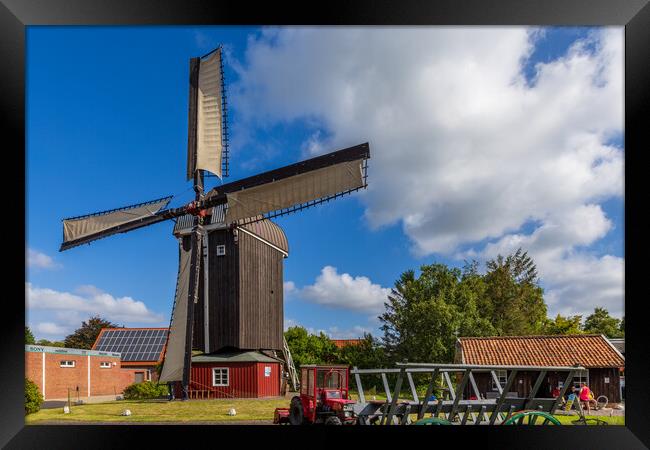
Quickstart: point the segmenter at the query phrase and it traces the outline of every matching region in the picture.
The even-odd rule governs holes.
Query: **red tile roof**
[[[459,338],[462,354],[462,363],[468,364],[491,365],[568,366],[578,364],[586,368],[607,367],[624,367],[625,360],[602,335],[549,335],[545,336],[511,336],[489,337],[465,337]]]
[[[348,345],[358,345],[361,343],[362,339],[331,339],[338,348],[341,348]]]

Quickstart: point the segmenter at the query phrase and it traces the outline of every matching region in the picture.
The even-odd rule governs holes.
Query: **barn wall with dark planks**
[[[213,352],[225,347],[240,347],[239,334],[239,250],[231,230],[216,230],[209,233],[208,238],[208,260],[209,268],[208,281],[209,303],[208,307],[209,325],[209,349],[208,353]],[[217,245],[225,245],[225,255],[217,256]]]
[[[588,385],[593,393],[595,399],[602,394],[608,398],[609,403],[617,403],[621,402],[620,377],[619,369],[615,368],[589,368],[589,381]],[[566,381],[567,372],[547,372],[545,379],[540,386],[536,396],[538,398],[551,398],[553,389]],[[534,372],[520,372],[515,379],[515,383],[510,391],[516,391],[519,396],[528,396],[537,378],[538,373]],[[485,373],[478,373],[474,375],[480,393],[485,397],[487,392],[497,392],[492,387],[490,374]],[[464,398],[468,398],[474,392],[468,384],[464,392]],[[567,395],[572,391],[568,390]]]
[[[601,395],[607,396],[609,403],[618,403],[621,401],[620,382],[620,374],[618,368],[593,368],[589,370],[589,387],[595,398]]]
[[[283,317],[283,282],[282,278],[283,260],[283,255],[272,247],[244,232],[238,232],[239,259],[240,257],[239,273],[240,305],[239,325],[240,327],[239,348],[246,349],[282,349]]]

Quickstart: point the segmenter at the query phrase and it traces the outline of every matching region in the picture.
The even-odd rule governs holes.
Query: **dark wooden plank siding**
[[[246,349],[282,349],[283,310],[282,254],[263,242],[243,232],[238,233],[238,244],[240,256],[239,277],[240,301],[240,310],[239,323],[240,327],[239,348]]]
[[[617,403],[621,401],[620,386],[620,377],[618,368],[599,368],[595,369],[589,369],[589,386],[595,398],[601,395],[605,395],[610,403]],[[605,382],[607,377],[608,383]]]
[[[235,242],[232,232],[228,230],[216,230],[209,233],[208,249],[209,277],[208,285],[209,297],[209,352],[213,352],[225,347],[239,347],[239,301],[238,246]],[[217,256],[217,245],[225,245],[226,254],[222,256]]]

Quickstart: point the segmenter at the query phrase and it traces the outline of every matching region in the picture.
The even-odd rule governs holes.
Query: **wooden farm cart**
[[[561,424],[552,414],[560,405],[567,390],[572,384],[574,375],[585,368],[579,367],[498,366],[451,364],[398,363],[396,368],[378,369],[359,369],[355,367],[350,373],[354,376],[360,401],[354,407],[358,425],[419,424],[417,425],[486,425]],[[361,378],[368,375],[381,376],[386,398],[386,401],[366,400]],[[549,372],[554,372],[562,376],[566,376],[558,398],[536,397]],[[490,373],[498,392],[496,398],[483,399],[473,374]],[[527,396],[520,396],[515,392],[511,392],[518,374],[523,372],[537,374],[536,380]],[[413,378],[414,374],[425,375],[429,381],[424,397],[419,398]],[[431,397],[438,381],[447,386],[449,395],[447,399]],[[504,387],[499,381],[496,371],[509,371]],[[408,382],[410,400],[400,400],[400,394]],[[472,393],[468,399],[463,398],[469,384]],[[396,381],[392,389],[389,385],[389,376]]]

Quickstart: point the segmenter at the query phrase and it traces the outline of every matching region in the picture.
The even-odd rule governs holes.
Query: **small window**
[[[500,385],[502,389],[506,387],[505,386],[507,382],[507,371],[505,370],[496,370],[496,375],[498,379],[499,385]],[[491,380],[491,388],[494,392],[499,390],[493,377]]]
[[[226,253],[225,245],[217,245],[217,256],[224,256]]]
[[[213,386],[229,386],[229,368],[213,368]]]
[[[111,368],[112,366],[110,362],[100,362],[100,368]]]
[[[580,370],[575,373],[573,380],[573,385],[576,389],[581,387],[581,383],[589,384],[588,375],[588,370]]]
[[[60,367],[65,368],[71,368],[75,367],[75,361],[71,360],[62,360],[60,363]]]

